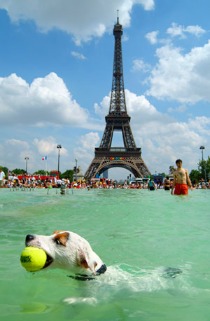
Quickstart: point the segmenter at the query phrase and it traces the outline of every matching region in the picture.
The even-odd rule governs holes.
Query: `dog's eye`
[[[69,237],[69,233],[65,232],[61,232],[63,233],[57,233],[59,234],[55,235],[53,239],[54,241],[57,245],[66,246],[66,242],[67,243]]]
[[[62,245],[62,244],[59,239],[56,239],[54,240],[57,245]]]

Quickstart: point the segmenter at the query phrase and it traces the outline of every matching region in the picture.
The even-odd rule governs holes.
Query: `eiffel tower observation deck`
[[[136,177],[142,178],[150,175],[150,171],[148,169],[141,156],[141,148],[136,147],[130,124],[130,117],[127,112],[124,85],[123,70],[121,37],[123,33],[122,25],[119,22],[119,18],[117,18],[117,22],[114,26],[113,32],[115,39],[114,58],[113,71],[112,86],[110,102],[109,113],[105,118],[106,124],[102,139],[99,147],[95,149],[95,156],[87,170],[84,176],[86,180],[90,180],[92,178],[98,177],[105,171],[111,168],[120,167],[129,170]],[[124,147],[112,147],[112,142],[114,131],[121,131],[123,140]]]

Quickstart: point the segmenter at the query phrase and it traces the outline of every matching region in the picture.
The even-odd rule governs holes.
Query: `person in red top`
[[[192,188],[192,184],[187,170],[183,168],[182,167],[182,161],[181,159],[177,159],[176,161],[177,169],[173,174],[174,178],[172,187],[171,192],[172,195],[188,195],[188,187]]]

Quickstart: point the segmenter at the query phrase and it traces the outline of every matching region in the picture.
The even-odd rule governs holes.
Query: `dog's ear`
[[[77,262],[78,266],[82,267],[83,268],[87,269],[89,268],[92,272],[93,273],[95,274],[96,273],[95,268],[97,264],[98,263],[94,262],[87,258],[87,257],[83,251],[80,251],[77,258]]]
[[[61,233],[59,232],[63,232],[63,230],[55,230],[54,232],[53,230],[53,235],[56,234]]]
[[[66,246],[66,244],[69,238],[69,233],[67,232],[60,232],[57,234],[55,234],[54,239],[56,243],[61,245]]]

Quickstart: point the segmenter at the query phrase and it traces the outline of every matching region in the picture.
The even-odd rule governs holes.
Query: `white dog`
[[[47,260],[44,268],[52,267],[66,269],[73,274],[71,277],[82,280],[89,280],[100,274],[105,273],[107,268],[100,258],[92,249],[88,241],[83,238],[77,234],[73,232],[69,231],[55,231],[52,235],[48,236],[40,235],[27,235],[25,241],[25,245],[40,248],[46,252],[47,256]]]

